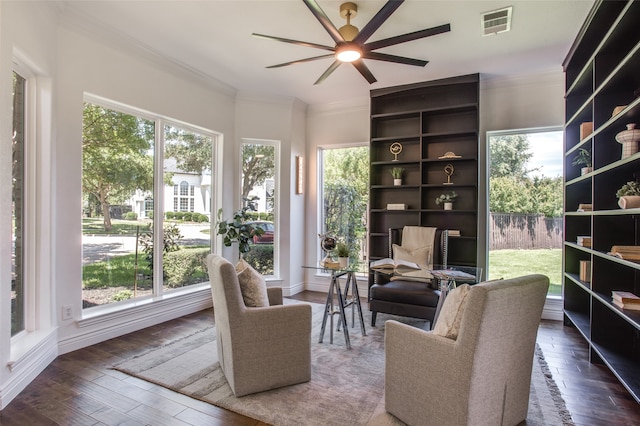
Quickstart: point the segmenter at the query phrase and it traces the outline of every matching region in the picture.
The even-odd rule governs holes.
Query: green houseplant
[[[401,167],[395,167],[390,170],[390,174],[391,174],[394,180],[394,186],[398,186],[402,184],[402,179],[405,169]]]
[[[455,191],[452,191],[448,193],[443,193],[436,198],[435,201],[437,205],[443,204],[445,210],[451,210],[453,202],[455,201],[458,195]]]
[[[581,171],[581,175],[592,172],[592,156],[590,151],[581,147],[576,155],[573,160],[572,165],[577,166],[582,166]]]
[[[248,210],[253,210],[250,203],[247,206],[235,212],[232,219],[227,220],[223,220],[223,210],[219,208],[217,216],[216,234],[223,236],[223,243],[226,247],[230,247],[234,243],[238,243],[240,257],[251,250],[251,243],[254,235],[263,235],[265,231],[261,228],[248,223],[252,219]]]
[[[336,255],[338,256],[340,264],[341,267],[345,267],[348,265],[348,261],[350,253],[350,252],[349,248],[347,244],[343,242],[339,242],[336,246]]]
[[[623,209],[637,208],[640,207],[640,183],[635,181],[629,181],[623,185],[617,190],[616,195],[618,199],[618,205]]]

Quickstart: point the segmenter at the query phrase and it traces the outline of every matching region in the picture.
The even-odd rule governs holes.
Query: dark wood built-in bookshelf
[[[622,148],[614,137],[626,128],[627,123],[640,123],[640,32],[636,29],[640,18],[640,1],[597,1],[581,30],[564,64],[566,79],[565,156],[564,301],[565,323],[574,325],[589,343],[591,361],[605,364],[631,393],[636,400],[640,402],[640,312],[620,309],[612,303],[611,293],[615,290],[627,291],[640,295],[640,263],[624,260],[608,254],[615,245],[640,246],[640,209],[619,209],[615,192],[626,182],[640,179],[640,153],[621,159]],[[582,148],[592,153],[593,171],[582,175],[579,166],[573,165],[573,160]],[[590,262],[589,275],[580,274],[580,263]],[[579,132],[584,123],[592,123],[593,132],[587,134]],[[591,245],[578,244],[579,237],[591,237]],[[579,204],[591,204],[591,210],[578,211]],[[621,111],[614,115],[616,106]]]
[[[388,257],[388,228],[401,228],[406,225],[429,226],[460,231],[461,236],[449,237],[448,264],[476,266],[477,260],[478,211],[479,74],[464,76],[375,90],[371,91],[370,196],[369,223],[369,251],[371,260]],[[441,193],[455,191],[458,195],[452,210],[444,210],[442,205],[437,205],[435,200]],[[405,171],[402,186],[394,186],[390,170],[395,167],[403,167]],[[389,147],[396,142],[402,144],[402,151],[395,162]],[[447,179],[444,169],[449,163],[455,168],[450,185],[446,185]],[[406,210],[387,210],[387,204],[407,204]],[[458,158],[439,158],[452,151]]]

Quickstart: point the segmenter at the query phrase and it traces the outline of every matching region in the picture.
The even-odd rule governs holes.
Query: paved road
[[[136,246],[136,236],[112,235],[83,235],[82,241],[83,247],[83,263],[91,263],[105,260],[111,257],[121,255],[134,253]],[[201,231],[209,228],[209,224],[200,225],[192,224],[179,224],[178,227],[183,238],[180,241],[180,245],[185,246],[209,244],[209,239],[208,234],[202,233]],[[139,253],[141,249],[139,246]]]

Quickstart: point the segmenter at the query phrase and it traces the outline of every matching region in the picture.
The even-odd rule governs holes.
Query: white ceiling
[[[486,78],[561,70],[561,64],[592,5],[593,0],[561,0],[446,1],[408,0],[402,4],[368,41],[373,41],[444,24],[451,23],[451,32],[384,48],[381,52],[431,61],[424,68],[369,60],[364,61],[379,82],[370,85],[350,64],[343,64],[319,86],[313,84],[332,62],[332,58],[267,70],[266,66],[324,54],[322,50],[251,37],[253,32],[333,46],[332,40],[301,0],[164,0],[130,1],[114,0],[92,1],[69,0],[57,2],[67,21],[82,21],[84,28],[115,40],[137,46],[213,81],[220,81],[246,94],[295,97],[308,104],[323,104],[368,97],[372,89],[479,72]],[[512,31],[488,37],[481,37],[481,13],[513,5]],[[351,23],[361,29],[384,4],[384,0],[356,0],[359,10]],[[317,0],[337,28],[346,22],[339,16],[339,7],[344,1]]]

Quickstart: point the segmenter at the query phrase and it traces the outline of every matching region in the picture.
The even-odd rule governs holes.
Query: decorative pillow
[[[440,313],[433,329],[433,333],[453,340],[457,339],[466,302],[466,298],[471,287],[467,284],[462,284],[449,292],[445,300]]]
[[[393,254],[394,260],[403,260],[413,262],[425,268],[429,269],[432,265],[429,264],[429,260],[431,257],[431,251],[432,247],[428,246],[421,247],[410,251],[396,244],[392,245],[393,250]]]
[[[244,302],[246,307],[265,307],[269,306],[266,282],[260,273],[259,273],[250,265],[241,258],[236,266],[236,270]]]

